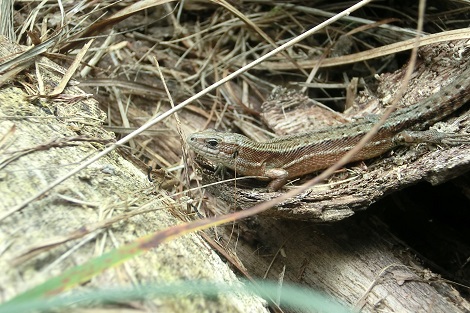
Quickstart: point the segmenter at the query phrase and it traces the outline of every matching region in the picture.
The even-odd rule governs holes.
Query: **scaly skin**
[[[359,141],[373,126],[374,122],[370,120],[362,120],[355,122],[293,135],[280,137],[263,142],[256,142],[240,134],[215,131],[211,129],[192,134],[186,139],[189,146],[197,153],[220,166],[228,167],[240,175],[251,176],[257,176],[263,180],[271,180],[268,189],[274,191],[282,187],[289,179],[300,176],[326,168],[333,164],[356,145]],[[452,113],[470,100],[470,66],[458,78],[435,94],[415,104],[392,113],[375,135],[350,161],[364,160],[378,156],[399,145],[412,142],[441,142],[454,135],[428,131],[421,131]]]

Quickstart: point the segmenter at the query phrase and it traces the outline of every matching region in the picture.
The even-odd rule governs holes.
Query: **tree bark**
[[[221,240],[221,244],[236,249],[236,254],[246,267],[249,273],[257,277],[265,277],[269,280],[279,280],[285,283],[298,284],[324,293],[341,301],[351,308],[364,312],[469,312],[470,303],[460,295],[453,285],[423,266],[422,262],[409,247],[392,236],[381,222],[362,214],[339,222],[323,224],[290,220],[280,220],[262,217],[237,225],[239,239],[234,241],[234,227],[226,227]]]
[[[366,212],[356,213],[368,209],[369,205],[388,194],[422,180],[439,183],[463,173],[469,169],[469,145],[460,147],[403,147],[374,160],[366,162],[368,168],[356,168],[353,173],[339,173],[328,182],[276,206],[261,216],[224,229],[216,234],[222,235],[221,244],[235,250],[238,257],[252,275],[286,283],[298,283],[325,293],[343,301],[353,308],[366,312],[468,312],[470,305],[453,286],[425,267],[412,249],[389,233],[386,226]],[[458,75],[466,64],[466,58],[449,65],[443,61],[455,51],[469,46],[467,41],[459,41],[425,48],[420,51],[423,59],[403,101],[403,105],[411,104],[428,95],[422,90],[431,90],[445,84],[452,75]],[[270,120],[268,125],[279,134],[293,133],[306,130],[303,126],[314,127],[312,123],[320,118],[321,112],[310,99],[288,91],[265,105],[264,120]],[[245,209],[279,194],[262,192],[266,182],[239,180],[236,185],[225,183],[206,187],[215,198],[224,200],[230,208]],[[377,98],[373,110],[360,103],[344,117],[327,111],[323,123],[337,123],[363,112],[377,112]],[[383,91],[379,98],[388,97],[397,87],[403,72],[398,72],[392,75],[384,75],[381,81]],[[204,184],[220,181],[220,177],[214,174],[212,165],[200,159]],[[435,64],[427,59],[438,62],[439,58],[431,53],[440,53],[447,51],[441,58],[443,64]],[[221,211],[219,206],[209,201],[207,205],[215,211]],[[463,126],[468,125],[468,118],[464,115],[459,119]],[[371,95],[361,95],[363,101],[370,99]],[[292,120],[292,124],[284,122],[285,118]],[[238,238],[234,241],[234,228]],[[316,118],[307,120],[313,113]],[[330,221],[335,223],[310,223]]]
[[[435,185],[456,177],[470,170],[470,144],[457,146],[439,147],[431,145],[415,145],[407,147],[400,147],[375,159],[364,161],[365,165],[356,162],[351,169],[332,176],[328,181],[313,187],[309,191],[278,205],[264,214],[271,217],[315,221],[320,222],[341,220],[352,216],[355,212],[367,209],[369,205],[389,194],[421,181],[427,181]],[[278,135],[293,134],[344,122],[356,118],[362,118],[372,113],[381,114],[386,108],[381,105],[393,98],[395,91],[399,89],[405,68],[392,74],[382,74],[376,94],[365,91],[357,97],[355,106],[348,109],[345,114],[334,114],[329,110],[317,106],[314,101],[291,91],[275,91],[271,99],[263,104],[263,121]],[[408,106],[428,97],[430,93],[447,84],[469,66],[467,56],[470,45],[469,40],[459,40],[427,46],[420,49],[421,58],[406,92],[400,102],[400,107]],[[236,185],[229,183],[208,187],[209,191],[229,203],[235,203],[238,208],[242,209],[250,207],[259,202],[269,200],[278,196],[279,192],[265,192],[266,183],[262,184],[254,180],[239,180]],[[459,112],[460,118],[449,118],[438,124],[447,132],[465,134],[469,124],[468,106]],[[201,162],[204,181],[210,184],[221,179],[214,175],[214,165]],[[298,181],[286,186],[286,188],[300,184]],[[251,130],[247,128],[246,133],[252,134]],[[306,178],[311,178],[316,174],[311,174]],[[306,180],[305,176],[301,182]]]
[[[21,210],[13,213],[0,221],[0,267],[2,271],[0,278],[0,301],[3,302],[27,290],[64,271],[138,238],[182,222],[171,213],[182,209],[185,205],[174,200],[162,190],[156,192],[143,173],[117,153],[112,152]],[[44,95],[51,91],[61,79],[65,70],[44,57],[38,57],[33,66],[0,87],[0,136],[2,140],[2,155],[0,187],[1,192],[0,215],[4,215],[9,210],[76,166],[83,160],[100,151],[104,144],[114,141],[114,135],[101,128],[106,116],[98,107],[98,103],[76,87],[67,87],[59,97],[49,99],[35,96],[42,83]],[[150,283],[157,284],[200,279],[237,286],[241,285],[231,270],[198,234],[190,234],[160,246],[94,278],[80,289],[88,290]],[[267,312],[264,300],[253,296],[241,295],[222,295],[213,300],[202,296],[160,298],[154,301],[146,301],[138,305],[141,309],[177,312],[198,312],[201,308],[210,312]],[[10,58],[25,49],[0,38],[0,58]],[[106,223],[109,218],[122,217],[113,223]],[[136,306],[136,302],[128,302],[129,306]]]

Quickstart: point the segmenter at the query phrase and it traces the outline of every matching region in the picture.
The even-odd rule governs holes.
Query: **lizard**
[[[209,129],[189,135],[186,141],[190,148],[203,157],[217,164],[218,168],[230,168],[238,174],[245,176],[256,176],[257,179],[270,181],[267,188],[270,192],[278,190],[290,179],[311,173],[328,167],[333,164],[356,145],[359,141],[374,125],[375,121],[368,118],[337,126],[328,127],[297,134],[282,136],[262,142],[256,142],[241,134],[225,132]],[[433,143],[463,143],[468,140],[469,135],[443,133],[432,130],[424,130],[429,126],[451,114],[464,105],[470,98],[470,66],[449,84],[430,96],[412,105],[393,112],[369,142],[356,154],[351,158],[350,162],[364,160],[376,157],[400,145],[422,142]],[[467,139],[460,139],[463,135]]]

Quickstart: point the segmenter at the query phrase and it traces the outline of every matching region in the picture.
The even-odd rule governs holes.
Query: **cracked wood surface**
[[[332,176],[328,182],[315,186],[309,191],[277,206],[263,214],[273,217],[315,221],[336,221],[352,216],[354,212],[366,209],[370,204],[391,193],[421,181],[427,181],[433,184],[439,184],[470,170],[470,145],[464,145],[448,147],[438,147],[431,145],[412,145],[407,147],[399,147],[377,158],[360,163],[349,164],[341,173]],[[392,96],[391,91],[396,91],[404,74],[403,70],[390,74],[384,74],[380,77],[377,92],[373,95],[364,91],[356,99],[356,105],[348,110],[346,114],[338,117],[330,111],[316,107],[314,101],[290,91],[276,91],[273,98],[263,104],[263,120],[279,135],[291,134],[307,130],[301,127],[322,127],[343,122],[351,119],[383,113],[384,109],[383,104],[389,102]],[[450,79],[458,75],[468,66],[466,59],[460,56],[469,54],[470,44],[468,40],[430,46],[420,49],[420,59],[406,93],[401,101],[400,106],[410,105],[426,97],[442,85],[447,85]],[[229,203],[235,203],[237,208],[248,208],[261,201],[265,201],[276,197],[279,193],[275,192],[271,193],[264,191],[264,185],[252,180],[240,180],[235,187],[231,182],[206,188],[212,193]],[[470,122],[467,114],[468,104],[459,112],[460,118],[452,117],[434,125],[448,132],[465,133]],[[210,164],[202,162],[204,182],[211,183],[220,181],[220,177],[214,176]],[[288,188],[301,183],[295,180]]]

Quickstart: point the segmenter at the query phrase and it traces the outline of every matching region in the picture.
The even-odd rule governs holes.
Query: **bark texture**
[[[315,186],[309,191],[279,205],[264,214],[271,217],[316,221],[336,221],[349,217],[358,211],[366,209],[372,203],[393,192],[421,181],[427,181],[434,185],[444,182],[470,170],[470,145],[450,146],[446,147],[420,144],[406,147],[400,147],[378,158],[360,163],[350,164],[347,169],[330,178],[327,182]],[[263,104],[263,120],[278,135],[292,134],[339,123],[356,118],[370,118],[371,114],[381,114],[399,88],[405,68],[392,74],[384,74],[380,76],[377,92],[363,92],[356,99],[356,104],[343,115],[335,114],[329,110],[318,107],[314,101],[291,91],[276,90],[270,100]],[[470,43],[467,39],[428,46],[420,49],[420,59],[406,93],[400,103],[400,107],[411,105],[427,97],[441,87],[447,84],[467,67]],[[265,185],[254,181],[239,180],[236,185],[229,183],[207,188],[214,194],[241,209],[250,207],[259,202],[278,197],[279,192],[271,193],[265,192]],[[467,106],[459,112],[459,117],[454,116],[433,126],[447,132],[467,134],[470,123]],[[209,183],[220,180],[213,172],[210,164],[203,164],[203,177]],[[307,179],[287,184],[285,188],[291,188]]]
[[[348,166],[348,170],[338,173],[327,182],[312,189],[271,209],[261,216],[217,232],[223,245],[236,251],[236,256],[251,275],[291,283],[298,283],[325,293],[343,301],[353,308],[366,312],[468,312],[470,305],[452,285],[426,267],[428,263],[423,262],[411,248],[392,235],[385,225],[367,211],[369,205],[388,194],[424,180],[437,184],[463,173],[469,169],[469,146],[449,147],[418,146],[399,148],[379,158],[365,162],[366,166],[357,164]],[[339,116],[328,111],[323,121],[321,111],[310,99],[291,92],[277,93],[274,99],[264,104],[264,118],[272,129],[281,135],[305,130],[302,126],[314,127],[319,119],[322,126],[343,121],[362,114],[382,112],[381,99],[389,98],[391,92],[396,90],[402,75],[400,71],[393,74],[381,75],[379,90],[375,96],[370,93],[359,95],[355,106],[344,115]],[[466,65],[466,59],[458,59],[459,52],[468,53],[469,41],[447,43],[421,49],[421,58],[407,93],[402,101],[402,105],[411,104],[428,95],[430,91],[446,83],[454,75],[458,75]],[[271,199],[279,194],[262,192],[266,183],[250,180],[238,180],[236,186],[229,183],[206,187],[216,200],[224,199],[226,208],[237,209],[250,207],[259,202]],[[453,131],[464,132],[469,123],[465,110],[459,112],[462,117],[454,117],[440,124],[448,130],[453,128],[449,125],[458,119],[458,127]],[[204,183],[220,182],[220,177],[215,175],[212,166],[200,159]],[[220,211],[224,204],[209,201],[207,205],[215,211]],[[238,235],[237,240],[233,240],[234,232]],[[310,223],[314,221],[335,223]]]
[[[145,175],[118,153],[112,152],[26,207],[0,220],[0,267],[2,271],[0,278],[0,303],[5,301],[70,268],[138,238],[181,222],[175,215],[186,205],[166,197],[165,191],[156,191]],[[0,87],[0,135],[2,139],[0,188],[1,192],[0,215],[4,216],[14,206],[33,195],[55,179],[64,175],[83,160],[100,151],[104,145],[114,141],[114,135],[101,128],[106,116],[98,107],[98,103],[78,88],[68,86],[60,96],[50,99],[35,96],[40,92],[46,94],[56,87],[65,70],[44,57],[38,57],[30,68]],[[155,284],[199,279],[236,286],[241,284],[230,269],[196,233],[172,241],[101,274],[82,287],[82,291],[104,288],[151,283]],[[244,295],[222,295],[216,299],[202,296],[163,298],[127,305],[150,311],[181,312],[196,312],[202,309],[209,312],[267,312],[263,299]],[[10,58],[25,49],[0,39],[0,58]],[[109,306],[122,307],[117,303]]]

